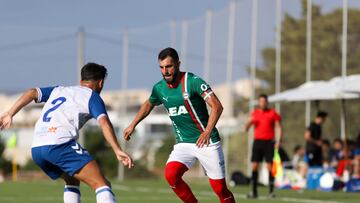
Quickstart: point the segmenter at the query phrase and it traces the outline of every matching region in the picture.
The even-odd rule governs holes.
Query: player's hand
[[[0,117],[0,130],[6,129],[10,127],[12,123],[12,116],[8,113],[6,113]]]
[[[123,138],[128,141],[128,139],[129,141],[132,134],[133,133],[135,128],[131,126],[128,126],[123,132]]]
[[[205,131],[206,132],[201,133],[201,134],[197,141],[196,142],[196,146],[200,148],[205,147],[203,146],[208,146],[210,142],[210,133],[209,133]]]
[[[277,149],[281,148],[280,147],[280,142],[275,142],[274,148]]]
[[[122,162],[123,165],[129,167],[127,168],[132,168],[134,165],[132,158],[127,154],[125,152],[121,151],[120,151],[116,153],[117,159]]]

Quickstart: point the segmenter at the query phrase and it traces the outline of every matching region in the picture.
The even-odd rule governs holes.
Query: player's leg
[[[185,165],[179,162],[174,161],[170,161],[172,162],[167,163],[165,169],[165,177],[168,183],[172,189],[181,200],[186,203],[196,203],[198,202],[188,185],[186,184],[182,178],[183,175],[188,169]]]
[[[101,172],[99,167],[96,161],[92,160],[77,172],[74,175],[74,177],[83,182],[87,184],[94,190],[95,190],[97,203],[115,203],[115,196],[113,192],[112,191],[111,186],[109,181],[107,181]]]
[[[255,140],[253,144],[251,160],[252,172],[251,180],[252,184],[252,191],[246,196],[249,198],[257,198],[258,196],[257,186],[258,184],[258,178],[259,164],[262,161],[264,153],[263,152],[263,144],[261,141]]]
[[[248,194],[248,198],[257,198],[258,196],[257,186],[258,184],[258,174],[259,162],[252,161],[251,165],[252,169],[251,184],[252,182],[252,189],[251,193]]]
[[[274,187],[274,179],[275,179],[271,171],[272,171],[272,166],[274,154],[274,142],[272,141],[267,141],[265,146],[265,154],[264,154],[269,176],[269,198],[275,198]]]
[[[73,178],[68,175],[64,174],[64,171],[57,165],[53,163],[60,157],[55,155],[58,154],[58,151],[54,150],[54,146],[39,146],[41,147],[36,147],[32,148],[32,156],[34,161],[50,178],[54,180],[60,177],[64,179],[66,183],[64,191],[64,203],[78,203],[80,202],[80,198],[79,181],[74,178]],[[55,154],[50,153],[48,152],[52,152]]]
[[[189,148],[189,144],[185,143],[180,143],[175,145],[173,150],[170,155],[165,168],[165,177],[168,183],[172,189],[181,200],[186,203],[197,203],[198,201],[187,184],[186,184],[182,178],[183,174],[192,166],[195,161],[195,157],[192,156]]]
[[[115,198],[110,186],[110,184],[105,178],[101,172],[99,167],[87,151],[79,145],[76,141],[73,140],[66,143],[53,147],[50,152],[52,162],[56,165],[60,167],[68,176],[73,177],[87,184],[96,191],[96,196],[97,202],[106,203],[111,203],[115,202]]]
[[[64,173],[60,167],[54,163],[58,157],[54,156],[53,156],[48,152],[53,150],[53,146],[42,146],[38,147],[34,147],[31,149],[32,157],[34,161],[51,179],[55,180],[60,177],[64,179],[66,183],[64,191],[64,203],[78,203],[80,202],[80,198],[79,181],[73,180],[70,179],[72,178],[67,178],[63,175]]]
[[[211,186],[213,190],[217,195],[219,198],[221,203],[235,203],[235,199],[232,193],[227,187],[226,183],[225,178],[219,179],[210,179],[209,177],[209,181]]]
[[[218,142],[206,147],[201,148],[197,148],[197,157],[205,171],[207,176],[209,177],[209,182],[213,190],[219,198],[221,203],[234,203],[235,201],[234,196],[228,188],[226,184],[225,177],[225,168],[224,157],[220,142]]]
[[[61,178],[65,181],[65,185],[63,199],[64,197],[64,203],[80,203],[81,201],[80,185],[80,181],[75,178],[70,176],[65,173],[64,172],[61,176]]]

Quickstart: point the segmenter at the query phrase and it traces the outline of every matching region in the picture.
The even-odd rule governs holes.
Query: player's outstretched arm
[[[98,119],[98,121],[102,129],[103,134],[107,142],[109,143],[113,150],[118,160],[122,162],[123,164],[129,168],[133,167],[134,165],[131,157],[123,151],[122,150],[118,142],[114,131],[113,126],[110,121],[108,117],[109,116],[102,116],[102,117]]]
[[[138,123],[139,123],[146,117],[147,117],[154,107],[154,103],[153,105],[149,100],[146,100],[133,120],[130,124],[123,132],[123,136],[125,140],[130,140],[130,137]]]
[[[21,109],[32,101],[35,100],[37,100],[38,96],[38,93],[36,89],[34,88],[32,89],[30,89],[23,93],[23,94],[14,104],[5,114],[0,117],[0,130],[2,130],[10,127],[12,123],[12,117],[16,115],[17,112],[21,110]]]
[[[207,126],[206,126],[205,130],[200,136],[196,143],[197,146],[199,147],[203,147],[204,145],[208,145],[210,142],[210,136],[212,131],[219,119],[222,113],[223,109],[223,107],[220,101],[214,92],[206,101],[208,105],[209,105],[211,109]]]

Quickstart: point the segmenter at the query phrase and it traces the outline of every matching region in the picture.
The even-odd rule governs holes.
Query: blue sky
[[[185,20],[189,22],[187,69],[201,76],[203,72],[204,32],[205,13],[208,9],[212,9],[214,13],[213,18],[212,57],[210,83],[215,84],[224,82],[226,65],[227,25],[229,0],[183,0],[179,1],[159,0],[109,0],[105,1],[85,0],[64,0],[60,1],[50,0],[0,0],[0,71],[1,79],[0,92],[13,92],[20,91],[33,86],[66,85],[77,84],[77,42],[76,33],[79,27],[83,26],[87,34],[86,43],[86,61],[94,61],[105,65],[110,72],[105,89],[120,89],[121,80],[122,48],[120,43],[123,29],[127,28],[129,32],[130,47],[129,54],[129,88],[151,88],[152,84],[160,79],[156,58],[159,50],[171,45],[170,20],[177,21],[176,47],[180,53],[181,45],[181,22]],[[251,0],[239,0],[237,6],[235,55],[233,80],[247,77],[246,68],[249,64],[250,40]],[[260,51],[264,46],[275,46],[275,0],[259,0],[258,64],[261,64]],[[283,0],[283,11],[295,16],[300,14],[300,1],[294,0]],[[313,0],[314,3],[322,5],[325,12],[341,6],[341,0]],[[360,7],[360,1],[349,0],[350,7]]]

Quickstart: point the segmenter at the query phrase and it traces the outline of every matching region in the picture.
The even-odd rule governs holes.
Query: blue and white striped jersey
[[[78,139],[79,133],[79,129],[91,118],[99,119],[103,116],[107,116],[105,105],[99,94],[89,88],[81,86],[71,86],[67,87],[61,86],[53,87],[37,88],[38,94],[38,100],[35,102],[46,102],[42,110],[41,115],[36,124],[32,147],[44,146],[45,145],[55,145],[64,143],[74,139],[74,140]]]

